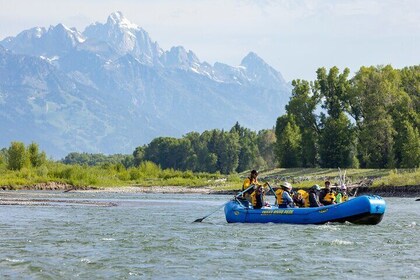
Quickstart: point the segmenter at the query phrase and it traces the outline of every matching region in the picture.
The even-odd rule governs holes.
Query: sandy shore
[[[49,185],[42,189],[38,186],[35,188],[25,188],[18,190],[0,190],[0,205],[12,205],[35,206],[46,206],[50,207],[59,206],[65,206],[78,205],[104,207],[118,206],[117,204],[112,202],[97,201],[94,199],[81,200],[72,198],[72,196],[67,197],[68,194],[77,193],[143,193],[179,194],[206,194],[217,193],[209,187],[201,187],[199,188],[189,187],[167,186],[163,187],[159,186],[147,187],[136,186],[116,187],[99,188],[91,189],[87,188],[81,189],[70,186],[53,186]],[[53,191],[51,192],[44,192],[46,191]]]
[[[211,187],[191,187],[169,186],[151,186],[147,187],[141,186],[126,186],[104,187],[76,187],[72,185],[53,182],[48,183],[41,183],[29,186],[22,186],[17,189],[12,186],[0,186],[0,193],[3,189],[4,191],[19,190],[31,190],[52,191],[75,192],[100,192],[123,193],[191,193],[202,194],[221,193],[215,190]]]

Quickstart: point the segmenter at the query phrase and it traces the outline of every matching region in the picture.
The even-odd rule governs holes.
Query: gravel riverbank
[[[169,186],[151,186],[147,187],[141,186],[129,186],[107,187],[76,187],[71,185],[59,183],[44,183],[31,186],[23,186],[16,189],[15,187],[7,186],[0,186],[0,195],[2,190],[6,191],[19,190],[30,190],[51,191],[74,192],[84,192],[88,193],[101,192],[124,193],[148,193],[189,194],[235,194],[239,192],[239,190],[216,190],[211,187],[191,187]],[[351,193],[355,193],[355,188],[357,188],[356,195],[367,194],[373,194],[385,197],[413,197],[420,196],[420,186],[391,186],[369,187],[360,187],[354,186],[350,188]]]

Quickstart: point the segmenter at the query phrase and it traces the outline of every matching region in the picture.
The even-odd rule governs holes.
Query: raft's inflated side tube
[[[321,224],[329,222],[349,222],[357,224],[362,224],[373,225],[377,224],[382,220],[386,207],[385,201],[380,196],[360,196],[339,204],[325,206],[313,208],[278,208],[274,207],[259,209],[252,209],[252,207],[248,207],[239,201],[231,201],[225,205],[225,215],[228,223],[279,223],[302,224]]]
[[[363,214],[356,215],[348,217],[346,221],[356,224],[373,225],[375,225],[381,222],[383,218],[386,208],[386,204],[382,197],[373,195],[369,195],[365,196],[361,196],[360,199],[364,199],[367,204],[370,205],[369,211]]]

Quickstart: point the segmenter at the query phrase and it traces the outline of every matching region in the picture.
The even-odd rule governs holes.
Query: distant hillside
[[[2,134],[0,138],[0,147],[7,147],[11,141],[37,142],[46,153],[59,159],[70,152],[113,153],[131,153],[135,147],[149,142],[157,136],[180,136],[191,131],[202,131],[215,128],[228,129],[237,121],[243,126],[256,130],[273,127],[277,117],[284,113],[284,106],[289,100],[291,89],[280,73],[267,64],[252,51],[244,58],[239,66],[231,66],[221,63],[210,64],[200,61],[194,53],[181,46],[174,47],[167,51],[160,48],[157,42],[152,41],[147,32],[124,17],[119,11],[110,15],[106,23],[96,23],[89,26],[82,32],[60,24],[46,28],[35,27],[0,41],[0,127]]]

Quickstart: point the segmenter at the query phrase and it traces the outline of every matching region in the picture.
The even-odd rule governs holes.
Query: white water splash
[[[416,222],[412,222],[407,226],[411,228],[417,227],[415,226],[417,225]]]
[[[24,260],[22,259],[12,259],[6,258],[5,261],[12,262],[13,263],[17,263],[24,262]]]
[[[103,238],[100,240],[105,241],[115,241],[115,239],[113,238]]]
[[[316,227],[318,229],[322,231],[334,231],[341,230],[340,227],[329,224],[323,224],[325,225],[320,225]]]
[[[341,240],[338,239],[334,240],[331,242],[331,245],[351,245],[355,243],[350,241],[345,240]]]

